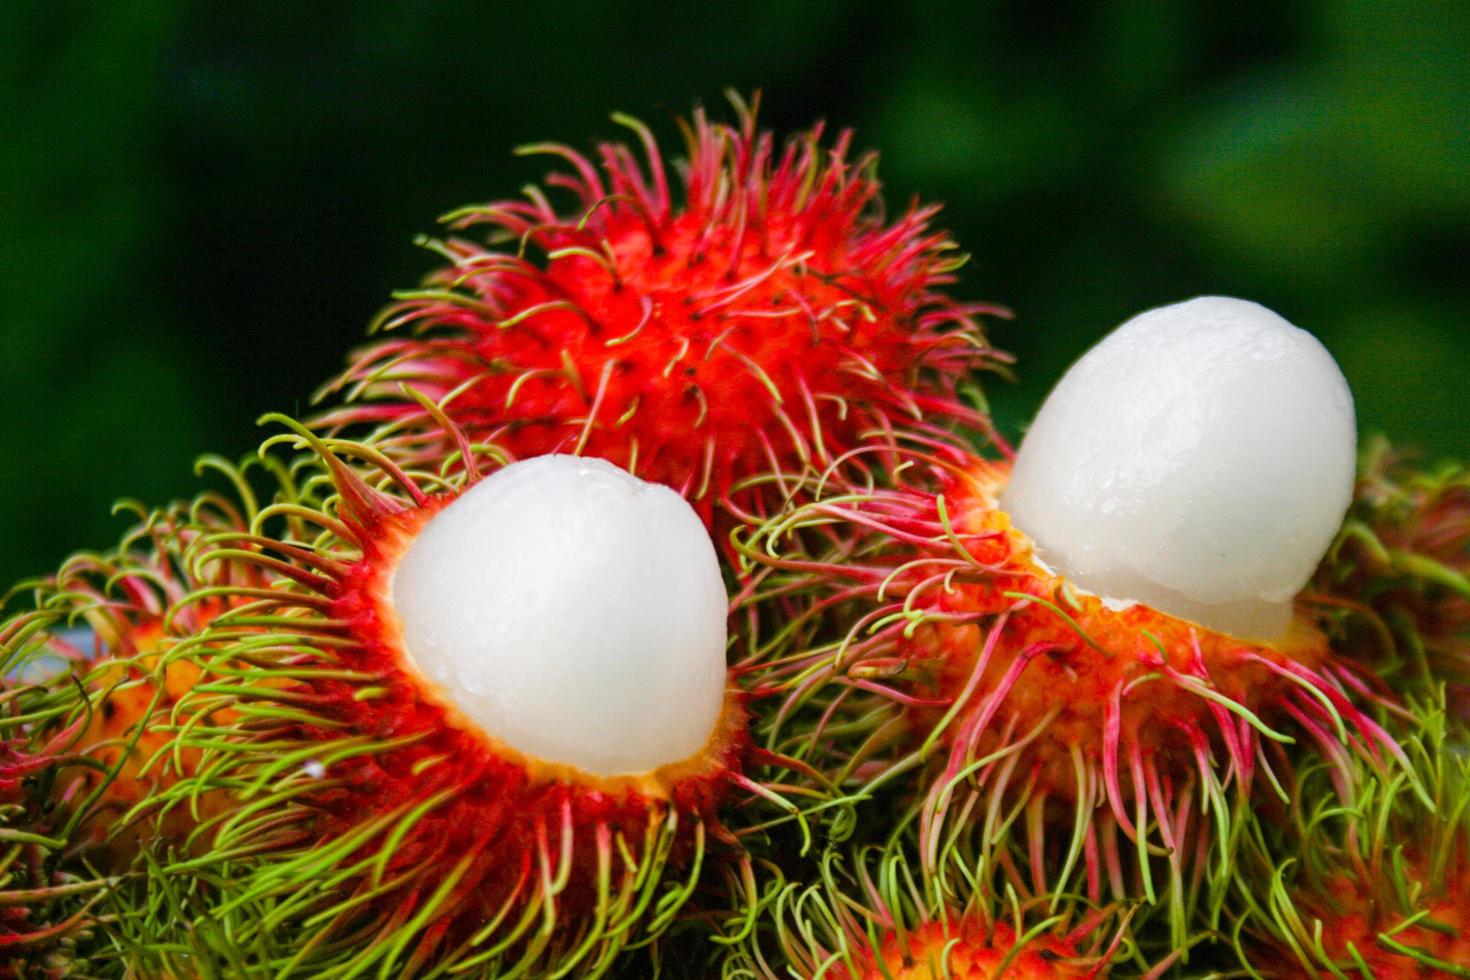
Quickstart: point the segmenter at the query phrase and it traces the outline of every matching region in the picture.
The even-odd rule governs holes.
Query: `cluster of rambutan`
[[[1252,821],[1240,854],[1243,865],[1228,912],[1232,920],[1229,932],[1244,965],[1259,974],[1307,977],[1322,975],[1391,978],[1470,976],[1469,851],[1470,767],[1461,748],[1463,733],[1447,718],[1442,697],[1419,704],[1392,725],[1411,763],[1407,769],[1389,774],[1355,763],[1345,784],[1329,765],[1318,762],[1303,766],[1285,801],[1273,802],[1265,819]]]
[[[225,801],[204,799],[188,810],[159,807],[163,794],[198,758],[175,744],[165,725],[170,708],[200,681],[199,672],[184,664],[164,666],[169,650],[183,638],[199,633],[210,616],[243,591],[268,585],[242,569],[222,568],[203,578],[191,571],[186,553],[208,535],[246,526],[247,516],[218,494],[205,494],[191,506],[176,505],[151,512],[127,504],[143,519],[112,552],[75,554],[52,578],[19,584],[6,598],[21,609],[0,625],[4,743],[0,782],[6,853],[0,939],[0,975],[23,977],[103,975],[129,968],[113,945],[135,925],[121,916],[114,898],[128,888],[129,869],[155,839],[182,840],[208,809]],[[205,457],[200,466],[218,466],[219,460]]]
[[[571,168],[546,182],[573,202],[560,209],[543,190],[450,214],[451,238],[426,242],[448,264],[386,309],[313,420],[268,419],[278,431],[244,464],[207,460],[227,488],[148,513],[115,553],[72,559],[57,576],[17,592],[0,634],[6,665],[0,722],[0,968],[16,976],[297,976],[1156,977],[1194,971],[1385,976],[1456,967],[1466,811],[1446,714],[1413,710],[1464,656],[1470,514],[1463,478],[1408,476],[1369,460],[1350,519],[1305,598],[1273,579],[1202,626],[1198,589],[1151,578],[1148,602],[1118,602],[1081,569],[1062,571],[1055,529],[1016,519],[1012,452],[971,394],[976,372],[1005,366],[977,319],[1001,311],[946,295],[960,262],[926,206],[885,217],[871,157],[850,158],[848,134],[825,146],[820,127],[778,146],[738,98],[734,126],[694,113],[674,175],[646,127],[627,119],[643,150],[604,144],[596,162],[562,146],[536,146]]]

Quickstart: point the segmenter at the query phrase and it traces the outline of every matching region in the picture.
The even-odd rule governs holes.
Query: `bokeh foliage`
[[[915,195],[947,203],[942,222],[972,254],[959,294],[1011,305],[1017,320],[994,327],[996,342],[1020,355],[1018,385],[991,384],[991,401],[1005,428],[1015,434],[1069,360],[1132,312],[1209,291],[1257,298],[1318,335],[1338,357],[1356,393],[1362,425],[1437,455],[1470,456],[1470,4],[1345,2],[889,3],[833,1],[676,6],[605,0],[560,4],[323,5],[280,2],[36,3],[0,4],[0,474],[0,580],[45,570],[70,551],[115,537],[107,505],[122,495],[159,503],[190,488],[189,461],[206,449],[236,455],[255,444],[254,417],[270,409],[298,410],[313,387],[334,371],[391,289],[412,285],[432,261],[409,242],[447,208],[513,193],[547,164],[510,155],[514,145],[549,138],[580,144],[623,134],[606,116],[614,108],[640,115],[672,142],[672,117],[698,100],[722,112],[721,88],[763,89],[765,124],[790,132],[822,116],[884,153],[880,172],[896,205]]]

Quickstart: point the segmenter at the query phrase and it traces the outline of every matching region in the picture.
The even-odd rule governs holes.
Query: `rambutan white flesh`
[[[1082,587],[1118,602],[1137,602],[1231,635],[1266,641],[1280,636],[1291,618],[1291,600],[1307,581],[1341,524],[1352,495],[1356,452],[1354,405],[1346,381],[1328,351],[1315,338],[1259,304],[1225,297],[1202,297],[1138,314],[1101,341],[1069,370],[1048,397],[1021,446],[1002,505],[1037,545],[1041,560]]]
[[[461,714],[499,740],[538,759],[605,775],[643,772],[693,756],[706,744],[720,714],[726,683],[726,593],[710,536],[691,506],[672,489],[640,480],[604,460],[553,454],[512,464],[475,485],[427,522],[393,571],[391,599],[409,661]]]

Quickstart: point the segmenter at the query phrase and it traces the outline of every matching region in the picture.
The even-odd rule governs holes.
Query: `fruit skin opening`
[[[706,743],[721,711],[727,679],[725,662],[727,599],[716,553],[707,531],[689,504],[667,487],[641,481],[602,459],[553,455],[512,463],[473,485],[417,528],[377,590],[381,626],[395,630],[394,644],[438,699],[454,705],[458,718],[527,756],[608,776],[644,772],[694,756]]]
[[[734,794],[763,788],[741,773],[750,759],[771,760],[751,747],[743,695],[727,690],[720,716],[697,753],[645,773],[608,777],[543,763],[487,737],[407,663],[384,599],[391,570],[421,527],[503,456],[469,454],[429,492],[373,448],[336,440],[328,447],[299,427],[295,432],[318,452],[271,469],[291,481],[280,502],[260,511],[247,532],[210,538],[192,557],[199,566],[268,574],[272,588],[243,593],[174,655],[196,662],[210,682],[181,699],[172,712],[180,751],[199,750],[200,764],[159,795],[160,804],[182,805],[211,792],[228,792],[236,807],[209,823],[214,844],[201,858],[165,863],[159,872],[210,895],[204,909],[259,911],[234,924],[234,954],[250,962],[271,962],[274,928],[298,929],[299,969],[316,973],[362,966],[409,969],[428,964],[510,970],[516,963],[599,975],[628,944],[658,934],[694,891],[703,865],[740,854],[716,812]],[[352,469],[335,454],[370,460],[372,468]],[[234,711],[223,722],[207,721],[222,706]],[[177,927],[185,933],[208,924],[185,919]]]
[[[1014,525],[1001,503],[1010,470],[1003,464],[976,466],[946,490],[947,507],[954,507],[953,527],[977,563],[995,570],[993,576],[955,576],[948,591],[935,593],[936,611],[1006,618],[1001,636],[994,638],[982,623],[921,625],[903,647],[910,658],[937,661],[940,674],[931,687],[936,696],[975,688],[972,704],[983,704],[985,691],[1004,696],[1006,713],[1025,718],[1051,718],[1038,747],[1049,775],[1042,781],[1065,793],[1077,786],[1070,747],[1080,745],[1105,757],[1137,744],[1148,757],[1188,768],[1199,744],[1170,738],[1166,733],[1214,729],[1220,702],[1280,717],[1279,701],[1295,692],[1293,677],[1311,676],[1330,662],[1327,640],[1306,617],[1295,619],[1279,641],[1268,643],[1239,639],[1137,603],[1118,609],[1099,596],[1081,591],[1037,561],[1034,541]],[[921,730],[937,719],[932,712],[919,711],[914,720]],[[987,641],[993,645],[989,663],[983,662]],[[1222,699],[1212,703],[1201,691]]]
[[[1401,757],[1396,744],[1353,700],[1373,691],[1372,681],[1333,655],[1306,607],[1280,644],[1252,644],[1137,605],[1116,611],[1035,563],[1032,544],[996,505],[1010,469],[1002,462],[915,454],[903,477],[887,488],[829,473],[815,500],[753,530],[740,554],[766,575],[762,587],[779,598],[772,613],[798,625],[786,645],[773,652],[759,683],[787,696],[772,743],[797,746],[856,786],[904,778],[916,787],[912,804],[925,854],[954,833],[979,833],[997,850],[1015,842],[1027,857],[1018,870],[1032,894],[1074,889],[1094,902],[1140,894],[1167,907],[1176,944],[1184,944],[1196,887],[1221,891],[1235,841],[1233,826],[1257,789],[1285,784],[1303,750],[1345,770],[1355,758]],[[1187,871],[1210,867],[1202,882]]]

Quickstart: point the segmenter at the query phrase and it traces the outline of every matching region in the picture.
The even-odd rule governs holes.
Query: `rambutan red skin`
[[[1341,971],[1351,977],[1373,977],[1379,980],[1413,980],[1445,976],[1445,972],[1387,944],[1378,937],[1387,934],[1395,942],[1443,963],[1462,967],[1470,964],[1470,881],[1463,853],[1450,862],[1442,880],[1448,885],[1439,895],[1419,899],[1411,911],[1427,913],[1422,921],[1400,929],[1408,915],[1382,906],[1382,896],[1376,892],[1377,882],[1362,882],[1352,875],[1340,874],[1325,883],[1324,893],[1305,909],[1309,922],[1322,921],[1321,948]],[[1315,978],[1324,972],[1306,970],[1289,950],[1282,950],[1276,960],[1284,964],[1278,976],[1291,978]],[[1402,866],[1412,872],[1411,877],[1422,880],[1427,863],[1420,855],[1410,854]],[[1352,950],[1366,963],[1371,973],[1361,971]],[[1405,842],[1412,852],[1415,842]]]
[[[1015,951],[1018,937],[1011,925],[1001,922],[988,926],[972,917],[948,923],[930,922],[906,932],[902,939],[890,933],[876,952],[869,950],[862,958],[868,960],[867,968],[855,976],[841,963],[829,975],[836,980],[926,980],[943,975],[959,980],[1044,980],[1049,978],[1090,977],[1104,975],[1101,967],[1083,957],[1073,945],[1061,938],[1047,934],[1031,938],[1021,950]],[[1004,962],[1005,972],[996,972]]]
[[[414,338],[382,341],[364,351],[339,386],[394,366],[367,386],[370,400],[327,413],[326,423],[424,418],[424,411],[389,382],[401,377],[435,400],[466,384],[444,410],[476,439],[487,434],[517,457],[575,450],[598,456],[685,493],[707,517],[742,479],[826,463],[864,442],[865,434],[957,423],[989,429],[985,416],[962,403],[956,390],[973,369],[1005,359],[987,347],[974,317],[992,308],[956,304],[941,291],[955,266],[946,237],[928,229],[936,208],[913,206],[891,225],[877,213],[871,157],[847,161],[848,134],[823,150],[820,126],[776,155],[770,132],[757,132],[749,115],[739,129],[711,124],[696,113],[680,206],[674,200],[657,147],[641,128],[649,158],[647,175],[625,145],[601,146],[602,172],[573,151],[553,147],[577,172],[550,179],[577,194],[577,207],[560,213],[541,194],[464,210],[450,217],[456,231],[483,224],[546,253],[540,263],[455,239],[437,246],[452,263],[382,316],[387,326],[414,325]]]
[[[1420,469],[1381,443],[1370,448],[1348,517],[1347,530],[1318,570],[1313,585],[1314,595],[1324,608],[1337,609],[1334,638],[1343,653],[1369,662],[1375,669],[1391,671],[1406,664],[1420,681],[1425,671],[1448,686],[1450,707],[1464,719],[1470,718],[1470,474],[1461,468]]]
[[[1241,727],[1222,707],[1202,699],[1190,685],[1202,685],[1237,704],[1276,717],[1300,709],[1289,704],[1298,684],[1285,675],[1308,678],[1329,659],[1325,638],[1304,622],[1295,623],[1287,637],[1271,645],[1245,641],[1158,612],[1142,604],[1111,610],[1095,595],[1077,592],[1035,563],[1030,540],[1011,526],[1008,515],[995,507],[993,492],[1005,483],[1006,467],[999,465],[972,472],[995,489],[978,496],[966,480],[951,481],[943,491],[968,550],[987,575],[966,577],[932,593],[934,610],[943,616],[984,622],[938,622],[924,625],[898,644],[903,656],[933,672],[924,693],[947,701],[971,685],[992,623],[1005,613],[1004,631],[970,698],[974,720],[997,695],[1005,699],[1001,714],[1035,722],[1057,710],[1032,755],[1044,786],[1065,796],[1076,791],[1070,751],[1075,745],[1111,764],[1134,748],[1148,766],[1180,771],[1209,748],[1209,730],[1218,727],[1227,739]],[[941,712],[935,708],[913,711],[915,727],[926,733]],[[1249,775],[1253,754],[1228,744],[1228,753]],[[995,731],[977,742],[978,755],[995,747]],[[949,729],[951,742],[965,737],[964,723]],[[937,502],[930,500],[926,520],[938,523]],[[1041,602],[1019,603],[1021,596],[1033,596]],[[1158,682],[1142,680],[1149,674],[1162,674]]]
[[[184,840],[199,822],[220,811],[224,797],[208,793],[186,806],[170,806],[161,815],[137,810],[177,782],[180,762],[186,770],[199,758],[196,749],[174,749],[168,719],[173,708],[200,680],[200,667],[187,660],[168,660],[168,651],[184,637],[196,634],[233,602],[214,595],[183,601],[197,590],[260,588],[266,579],[249,566],[203,571],[188,564],[183,555],[206,536],[243,533],[243,517],[232,508],[219,509],[211,500],[190,505],[176,504],[148,515],[114,554],[75,554],[39,591],[38,605],[88,627],[90,641],[76,646],[52,632],[45,645],[49,654],[75,671],[88,703],[74,706],[65,747],[70,764],[56,785],[56,803],[66,809],[86,800],[90,805],[71,842],[104,852],[91,857],[122,869],[144,843],[161,837],[176,845]]]
[[[156,820],[145,816],[124,827],[121,822],[140,805],[176,782],[179,773],[169,755],[172,737],[166,721],[172,708],[200,679],[199,667],[184,660],[169,665],[160,673],[153,673],[163,632],[155,626],[129,638],[132,658],[110,663],[96,683],[98,702],[74,749],[114,770],[81,830],[94,842],[107,848],[113,865],[122,867],[142,843],[158,837],[181,843],[201,820],[224,811],[229,804],[221,794],[204,794],[192,807],[172,806]],[[74,796],[82,795],[104,779],[97,771],[87,771],[82,785],[68,790]],[[198,750],[184,748],[177,753],[185,771],[197,763]]]
[[[570,776],[566,768],[537,762],[483,734],[406,666],[396,626],[383,599],[400,548],[453,496],[439,494],[414,511],[378,518],[363,531],[364,540],[390,543],[353,564],[331,588],[330,617],[344,622],[357,644],[342,660],[353,669],[379,675],[382,696],[360,699],[360,685],[334,679],[315,683],[311,692],[317,712],[342,724],[344,730],[386,741],[412,740],[412,744],[356,757],[328,773],[344,783],[313,796],[323,815],[316,831],[329,840],[403,804],[449,793],[451,798],[425,815],[388,862],[388,873],[430,864],[448,868],[467,855],[476,855],[459,888],[467,922],[482,922],[525,883],[542,848],[557,856],[565,832],[574,836],[572,884],[560,899],[570,912],[597,896],[588,886],[596,880],[597,828],[623,834],[636,851],[650,825],[672,809],[692,819],[676,843],[675,860],[688,853],[694,820],[714,821],[714,811],[724,800],[750,746],[743,707],[731,703],[699,765],[671,765],[666,793],[642,791],[637,778]],[[321,740],[326,751],[340,731],[303,726],[298,735]]]
[[[75,723],[38,746],[33,745],[30,739],[17,735],[0,738],[0,806],[20,803],[24,799],[23,781],[57,764],[77,738],[80,723]],[[11,687],[10,683],[0,683],[0,692],[8,693]]]
[[[839,540],[856,534],[865,544],[841,546],[860,559],[830,566],[831,589],[869,598],[848,615],[885,624],[856,637],[846,656],[862,677],[901,677],[883,688],[905,705],[915,738],[923,739],[958,701],[962,709],[941,735],[946,745],[969,746],[983,756],[1013,716],[1020,722],[1015,738],[1050,715],[1046,730],[1028,749],[1028,766],[1039,766],[1040,785],[1067,798],[1075,793],[1074,746],[1104,765],[1112,781],[1133,752],[1143,759],[1189,760],[1210,745],[1205,729],[1218,727],[1242,779],[1247,778],[1255,753],[1236,743],[1253,729],[1219,703],[1219,697],[1277,718],[1288,714],[1318,733],[1328,725],[1317,698],[1298,696],[1303,682],[1322,688],[1316,693],[1365,726],[1344,693],[1317,672],[1332,667],[1324,637],[1304,621],[1295,623],[1286,637],[1272,645],[1243,641],[1139,605],[1111,610],[1096,596],[1080,592],[1036,562],[1031,542],[994,503],[1009,471],[1007,465],[972,459],[961,468],[948,466],[931,490],[916,483],[877,493],[868,504],[845,502],[815,511],[831,518],[822,529]]]
[[[921,851],[929,861],[952,832],[1000,826],[999,812],[1025,807],[1014,825],[1030,879],[1008,864],[1006,874],[1018,887],[1040,891],[1075,888],[1094,901],[1127,895],[1132,874],[1152,902],[1154,872],[1143,852],[1165,856],[1174,888],[1172,925],[1181,928],[1187,883],[1207,862],[1225,860],[1231,803],[1248,799],[1263,764],[1280,780],[1291,764],[1277,742],[1304,739],[1341,766],[1354,754],[1378,764],[1401,749],[1352,702],[1355,695],[1380,696],[1365,679],[1330,656],[1324,636],[1302,619],[1276,644],[1244,642],[1139,605],[1118,610],[1074,587],[1035,561],[1031,541],[996,504],[1008,467],[973,457],[961,463],[929,457],[908,468],[889,488],[828,479],[823,499],[767,524],[742,547],[742,556],[775,577],[763,585],[785,620],[813,624],[800,642],[814,644],[755,666],[757,690],[787,692],[791,737],[860,783],[922,762],[928,767],[915,796]],[[853,741],[826,738],[827,726],[873,732],[852,754],[843,754]],[[819,630],[830,619],[841,641]]]

